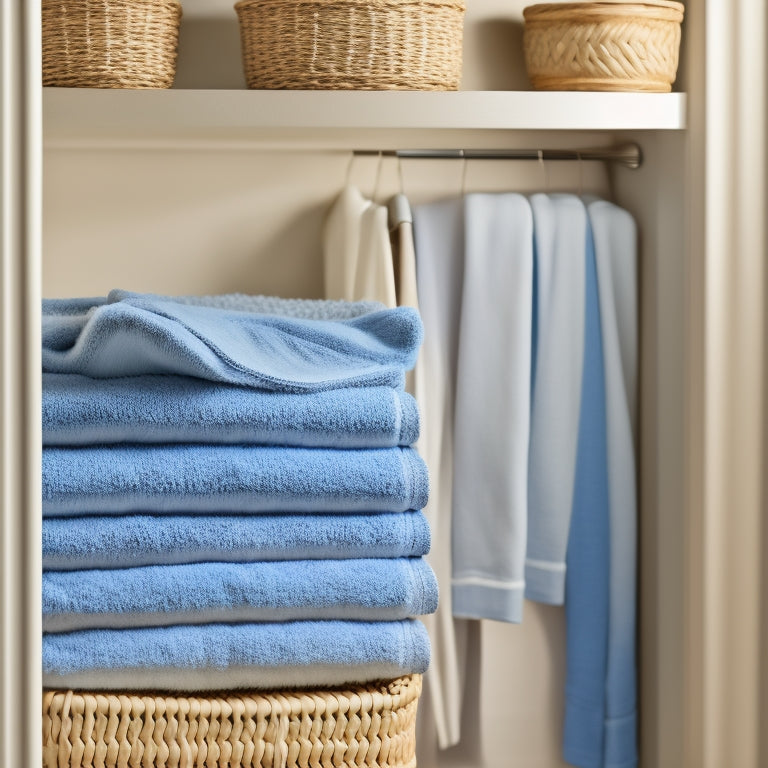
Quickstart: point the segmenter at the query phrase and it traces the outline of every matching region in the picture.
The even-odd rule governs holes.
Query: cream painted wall
[[[325,212],[343,184],[350,164],[347,153],[208,149],[195,151],[145,148],[92,150],[59,146],[45,152],[43,296],[101,295],[113,287],[170,293],[210,293],[234,291],[313,297],[322,295],[319,237]],[[465,768],[563,768],[559,755],[562,719],[564,662],[564,624],[562,611],[529,603],[521,626],[484,622],[466,704],[464,743],[446,755],[436,756],[432,744],[420,744],[420,768],[438,765]],[[466,22],[463,89],[523,89],[528,87],[522,67],[521,34],[522,0],[469,0]],[[242,88],[237,27],[228,0],[185,0],[177,87]],[[601,164],[556,164],[471,162],[466,169],[466,190],[534,190],[610,192],[610,180]],[[414,203],[461,192],[462,165],[457,161],[406,161],[402,165],[405,191]],[[654,264],[658,214],[650,195],[662,171],[658,163],[643,177],[642,194],[634,193],[631,173],[619,177],[618,188],[643,223],[648,269]],[[350,179],[370,195],[374,193],[377,159],[355,159],[350,172]],[[382,165],[376,197],[383,199],[398,189],[397,161],[386,160]],[[549,145],[572,145],[574,136],[554,133],[541,138]],[[680,218],[681,201],[668,201],[668,216]],[[581,135],[580,143],[603,143],[611,137]],[[671,283],[666,301],[674,301],[678,283]],[[536,136],[514,137],[530,147]],[[644,360],[656,360],[653,345]]]

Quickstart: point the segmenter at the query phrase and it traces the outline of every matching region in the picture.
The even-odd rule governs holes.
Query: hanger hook
[[[461,195],[463,198],[466,194],[466,185],[467,169],[468,161],[465,153],[463,149],[461,151],[460,149],[462,162],[461,183]]]
[[[578,169],[578,194],[580,197],[583,193],[583,159],[581,153],[577,151]]]
[[[345,178],[345,186],[350,186],[352,169],[354,162],[355,157],[355,153],[351,151],[349,158],[346,169]]]
[[[402,160],[399,154],[397,156],[397,167],[399,182],[399,188],[400,194],[405,195],[404,184],[403,169],[402,164]]]
[[[372,200],[375,202],[377,198],[382,167],[383,161],[383,153],[380,149],[378,152],[378,158]]]
[[[538,149],[537,152],[538,158],[538,162],[542,170],[543,175],[544,179],[544,187],[546,192],[550,191],[549,190],[549,186],[548,169],[546,164],[544,161],[544,152],[542,149]]]

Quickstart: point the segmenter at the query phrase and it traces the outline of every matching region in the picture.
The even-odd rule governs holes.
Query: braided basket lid
[[[546,3],[533,5],[525,8],[523,14],[526,21],[545,21],[586,19],[602,16],[615,16],[622,15],[658,19],[677,22],[681,22],[684,14],[684,5],[674,0],[645,0],[641,2],[628,2],[628,0],[594,0],[590,2]]]

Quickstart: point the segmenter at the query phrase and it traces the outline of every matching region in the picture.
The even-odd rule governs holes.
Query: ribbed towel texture
[[[253,624],[215,624],[117,630],[105,629],[43,635],[43,678],[45,686],[116,690],[150,690],[185,691],[251,688],[256,689],[332,685],[385,679],[425,671],[429,661],[429,641],[424,626],[414,619],[390,622],[314,621]]]
[[[415,311],[388,310],[374,303],[324,302],[239,296],[171,298],[114,291],[107,298],[45,301],[43,323],[43,549],[43,684],[130,690],[145,688],[187,690],[332,685],[368,681],[426,670],[430,646],[423,626],[409,617],[435,612],[438,583],[422,556],[429,550],[430,532],[422,511],[428,492],[427,468],[413,447],[420,428],[415,401],[402,390],[406,369],[414,364],[421,338],[421,321]]]
[[[430,531],[424,513],[418,511],[394,514],[362,515],[349,514],[259,515],[142,515],[47,518],[43,526],[43,568],[49,570],[110,569],[152,565],[215,562],[245,562],[300,559],[313,560],[328,558],[393,558],[422,556],[430,550]]]
[[[227,385],[182,376],[142,376],[107,379],[92,379],[81,375],[43,374],[43,441],[45,446],[66,446],[121,443],[182,443],[275,445],[344,448],[380,448],[412,445],[419,436],[419,419],[415,401],[411,395],[391,387],[347,388],[304,394],[269,392],[241,386]]]
[[[149,446],[124,445],[75,448],[46,448],[43,452],[43,515],[122,514],[132,512],[158,513],[269,512],[396,512],[422,508],[427,500],[428,483],[425,465],[413,448],[401,448],[341,451],[337,450],[257,446],[153,445]]]
[[[284,392],[308,392],[348,386],[398,385],[403,382],[405,370],[414,366],[422,336],[422,326],[417,312],[411,308],[382,309],[356,314],[355,304],[314,302],[317,311],[311,319],[283,314],[265,314],[258,301],[231,309],[201,304],[184,303],[174,298],[114,291],[104,300],[50,300],[43,303],[43,372],[76,373],[96,378],[149,374],[175,374]],[[368,302],[362,310],[377,306]],[[267,307],[275,308],[275,299]]]

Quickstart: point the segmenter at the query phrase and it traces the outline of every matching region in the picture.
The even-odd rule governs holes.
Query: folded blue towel
[[[96,380],[88,377],[68,374],[43,374],[43,445],[81,445],[109,443],[239,443],[346,448],[373,448],[413,444],[418,437],[419,419],[415,400],[406,392],[388,387],[350,388],[302,394],[272,392],[178,376],[143,376]]]
[[[43,572],[43,632],[60,632],[99,628],[123,628],[223,622],[248,622],[332,619],[380,621],[401,619],[435,612],[437,605],[437,583],[429,565],[421,558],[388,559],[315,560],[239,563],[207,563],[150,566],[103,571],[97,570]]]
[[[43,302],[42,335],[43,372],[78,373],[97,378],[147,374],[177,374],[286,392],[307,392],[343,387],[380,385],[403,386],[404,370],[414,366],[423,331],[419,315],[413,308],[375,309],[375,304],[356,305],[343,302],[285,302],[290,309],[281,314],[280,300],[255,297],[238,302],[236,297],[203,298],[194,303],[174,298],[114,291],[104,300],[48,300]],[[290,316],[293,306],[311,306],[302,316]]]
[[[46,518],[42,525],[43,568],[47,570],[75,570],[117,568],[202,562],[243,562],[273,560],[417,557],[428,553],[430,545],[430,529],[421,511],[388,514],[366,515],[340,514],[209,516],[144,516],[140,515],[93,517]]]
[[[256,689],[335,685],[394,678],[402,675],[425,672],[429,663],[429,640],[424,626],[415,619],[393,622],[304,621],[283,623],[190,625],[126,630],[91,630],[43,636],[43,685],[49,688],[60,687],[94,689],[191,691],[248,688]]]
[[[113,446],[74,448],[44,448],[42,461],[43,513],[49,516],[63,515],[116,514],[131,512],[161,513],[358,512],[398,512],[422,508],[427,501],[428,483],[425,464],[413,448],[348,450],[239,446],[164,445],[160,446]]]

